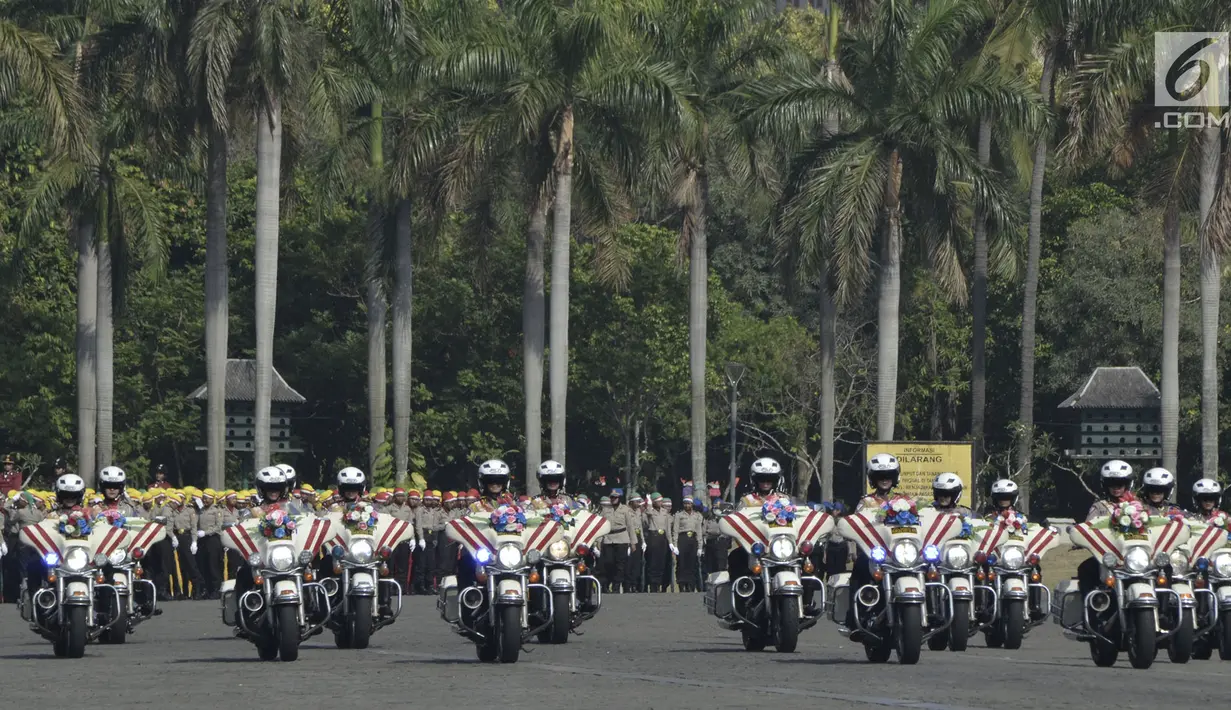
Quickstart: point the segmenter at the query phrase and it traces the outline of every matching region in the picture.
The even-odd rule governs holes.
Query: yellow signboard
[[[971,487],[973,464],[973,445],[969,442],[870,442],[865,445],[865,464],[872,456],[882,453],[891,454],[898,459],[901,469],[900,483],[894,492],[913,496],[922,506],[932,500],[932,481],[938,473],[948,472],[956,474],[962,481],[964,488],[962,504],[969,506],[974,495]]]

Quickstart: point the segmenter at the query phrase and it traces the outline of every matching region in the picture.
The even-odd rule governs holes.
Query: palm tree
[[[976,159],[961,129],[988,114],[1026,123],[1038,113],[1037,100],[1020,78],[1001,75],[982,62],[953,63],[972,26],[985,20],[985,4],[969,0],[939,0],[924,8],[893,1],[878,6],[870,23],[856,26],[841,45],[840,64],[849,86],[817,73],[802,73],[762,85],[753,94],[752,120],[781,134],[798,136],[803,146],[797,153],[788,184],[790,198],[783,222],[813,242],[806,252],[829,259],[839,299],[851,298],[864,284],[876,226],[882,225],[879,252],[877,437],[888,441],[894,436],[903,219],[908,215],[931,252],[938,278],[954,292],[960,292],[963,280],[951,239],[963,229],[956,206],[966,200],[963,185],[970,185],[970,201],[996,224],[1006,226],[1013,218],[1013,204],[1001,181]],[[843,120],[838,135],[826,135],[823,122],[836,111]],[[919,198],[908,203],[904,194]]]

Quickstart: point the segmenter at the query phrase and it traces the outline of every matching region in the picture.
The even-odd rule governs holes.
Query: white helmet
[[[554,460],[548,460],[541,463],[537,472],[537,477],[542,482],[544,479],[559,480],[562,484],[565,476],[565,470],[562,464]]]
[[[964,486],[961,480],[955,473],[949,472],[944,472],[937,475],[933,481],[932,486],[934,496],[945,495],[949,495],[953,496],[953,505],[957,505],[963,491]]]
[[[1218,481],[1211,479],[1202,478],[1197,480],[1193,485],[1192,492],[1194,499],[1198,501],[1203,498],[1213,498],[1217,501],[1216,504],[1221,501],[1222,488]]]
[[[258,484],[273,485],[285,485],[287,481],[285,473],[279,466],[267,466],[259,471],[256,477]]]
[[[1112,480],[1127,484],[1131,483],[1133,472],[1132,466],[1121,460],[1110,460],[1101,467],[1100,478],[1105,482]]]
[[[490,483],[498,483],[507,486],[511,473],[509,466],[501,460],[497,459],[492,459],[484,462],[479,466],[478,477],[480,484],[485,486]]]
[[[891,478],[895,487],[900,480],[900,465],[895,456],[885,453],[881,453],[873,456],[868,461],[866,474],[869,481],[884,478],[886,473]]]
[[[1157,467],[1147,470],[1143,476],[1143,490],[1148,493],[1153,492],[1161,492],[1165,495],[1169,496],[1174,488],[1176,480],[1174,475],[1165,468]]]
[[[123,488],[126,484],[126,475],[124,471],[118,467],[114,466],[107,466],[100,471],[98,479],[101,488],[113,488],[118,487]]]
[[[86,488],[84,481],[81,477],[75,474],[64,474],[58,478],[55,484],[55,493],[70,493],[83,494]]]
[[[991,497],[994,502],[998,500],[1006,499],[1010,501],[1010,506],[1015,506],[1017,502],[1019,493],[1019,488],[1017,484],[1011,480],[1007,479],[999,479],[992,484],[991,489]]]
[[[294,468],[288,464],[283,463],[276,466],[283,472],[287,485],[293,485],[296,479],[297,474]]]
[[[766,481],[772,482],[776,491],[782,484],[781,466],[774,458],[763,457],[754,461],[751,467],[751,479],[754,488],[758,488],[759,483]]]
[[[357,489],[361,491],[366,487],[366,477],[363,471],[356,467],[346,467],[338,472],[336,476],[336,481],[339,492],[348,489],[354,490]]]

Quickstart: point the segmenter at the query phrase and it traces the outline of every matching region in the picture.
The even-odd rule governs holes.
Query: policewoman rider
[[[901,469],[897,458],[887,453],[875,454],[869,459],[866,470],[866,476],[872,492],[860,499],[855,512],[877,508],[890,499],[893,489],[899,484]],[[850,578],[850,590],[857,590],[863,586],[872,582],[871,571],[867,555],[861,551],[857,554]],[[862,639],[863,634],[857,627],[855,621],[855,607],[852,603],[847,612],[845,625],[851,632],[850,639],[856,642]]]
[[[494,459],[483,462],[479,467],[478,474],[480,498],[470,506],[470,515],[494,512],[502,505],[514,502],[508,491],[508,485],[511,473],[509,466],[501,460]],[[458,590],[476,585],[476,568],[477,562],[464,547],[461,551],[458,573]]]
[[[776,460],[767,457],[755,460],[751,467],[750,476],[752,491],[740,499],[737,512],[753,509],[759,510],[768,497],[777,493],[785,497],[790,497],[779,493],[783,480],[780,464]],[[728,570],[733,577],[744,575],[749,568],[748,553],[739,545],[735,545],[728,557]]]

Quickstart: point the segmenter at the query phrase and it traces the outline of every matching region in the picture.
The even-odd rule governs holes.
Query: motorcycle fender
[[[948,585],[954,600],[968,600],[973,598],[973,590],[971,580],[969,576],[961,575],[954,575],[948,579]]]
[[[520,606],[525,603],[524,589],[520,580],[507,578],[499,581],[496,588],[497,596],[496,604],[505,605],[515,605]]]
[[[775,573],[772,579],[771,585],[771,595],[783,596],[787,595],[792,596],[802,595],[803,589],[799,575],[793,570],[783,570]]]
[[[128,584],[128,577],[125,573],[113,573],[113,585],[117,587],[122,594],[127,590]]]
[[[573,586],[572,576],[567,568],[554,567],[550,569],[548,573],[548,586],[555,592],[573,592]]]
[[[300,599],[297,585],[293,579],[282,579],[274,583],[272,601],[274,605],[293,603],[299,603]]]
[[[90,589],[88,582],[80,580],[72,580],[65,584],[64,589],[64,597],[61,602],[63,606],[87,606],[91,604]]]
[[[922,603],[924,596],[922,583],[916,575],[904,574],[895,578],[892,583],[892,597],[890,601],[894,602],[911,603]]]
[[[1219,609],[1224,610],[1231,609],[1231,584],[1225,584],[1216,588],[1215,593],[1218,600]]]
[[[1171,587],[1178,597],[1182,608],[1195,608],[1196,604],[1195,596],[1190,585],[1186,582],[1174,582]]]
[[[370,597],[374,596],[376,589],[376,584],[370,571],[364,570],[353,570],[350,575],[349,587],[347,592],[349,596],[356,597]]]
[[[1001,589],[1000,594],[1002,599],[1016,600],[1018,599],[1025,600],[1028,595],[1028,591],[1025,579],[1018,576],[1001,576]]]
[[[1132,582],[1125,589],[1125,598],[1123,601],[1124,608],[1158,607],[1158,599],[1156,595],[1152,584],[1145,582]]]

